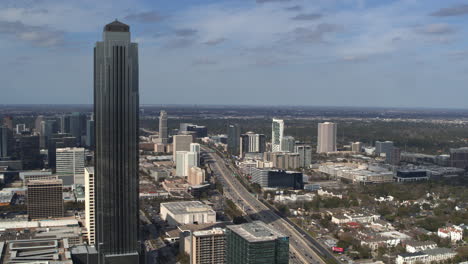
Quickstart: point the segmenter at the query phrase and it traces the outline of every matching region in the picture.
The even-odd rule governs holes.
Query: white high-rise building
[[[336,143],[337,128],[337,124],[329,122],[324,122],[326,123],[319,123],[318,126],[317,148],[317,153],[323,153],[336,152],[337,148]]]
[[[167,115],[166,111],[162,110],[160,113],[159,122],[159,135],[160,143],[167,144],[168,142],[168,136],[167,119]]]
[[[284,121],[279,119],[273,119],[272,126],[272,152],[281,152],[281,147],[283,139],[284,127]]]
[[[84,184],[84,180],[85,148],[58,148],[56,151],[56,172],[60,179],[63,179],[63,185]]]
[[[188,176],[190,168],[194,167],[198,167],[198,159],[197,161],[198,156],[196,152],[182,151],[177,151],[176,156],[177,156],[176,160],[176,176],[181,176],[183,177]]]
[[[200,154],[201,148],[200,144],[196,143],[191,143],[190,146],[190,152],[196,153],[196,166],[199,167],[200,165]]]
[[[177,162],[177,157],[176,153],[179,151],[190,151],[190,145],[193,141],[193,137],[190,135],[175,135],[173,138],[173,152],[174,162]]]
[[[90,245],[95,245],[95,186],[94,167],[86,167],[85,170],[85,215],[86,219],[85,224],[87,229],[88,239]]]

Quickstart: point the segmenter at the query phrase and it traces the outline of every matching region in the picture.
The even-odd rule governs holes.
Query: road
[[[231,169],[226,166],[225,161],[217,153],[213,152],[206,147],[201,147],[213,162],[211,167],[218,178],[223,184],[224,190],[224,195],[230,199],[242,209],[247,216],[248,220],[260,220],[268,224],[289,237],[290,243],[290,263],[311,263],[316,264],[321,263],[325,263],[318,254],[329,256],[329,252],[322,248],[318,248],[315,244],[310,242],[310,237],[298,231],[287,221],[278,215],[255,197],[237,180]],[[333,256],[332,257],[339,263]]]

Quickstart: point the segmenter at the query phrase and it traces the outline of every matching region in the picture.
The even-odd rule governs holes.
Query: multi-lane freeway
[[[226,161],[221,158],[216,152],[212,151],[205,146],[203,149],[211,161],[211,167],[218,180],[223,183],[224,191],[224,195],[235,202],[239,207],[245,213],[248,220],[259,220],[271,225],[276,229],[288,236],[290,240],[290,263],[325,263],[319,255],[331,258],[337,263],[340,262],[315,240],[303,232],[298,231],[291,223],[279,216],[272,210],[260,201],[243,186],[236,178],[233,172],[229,167]]]

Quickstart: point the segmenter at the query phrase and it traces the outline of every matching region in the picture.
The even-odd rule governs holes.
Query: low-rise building
[[[437,233],[440,238],[443,238],[450,239],[451,242],[456,242],[462,240],[463,240],[463,229],[458,226],[453,226],[449,227],[439,228]]]
[[[212,223],[216,222],[216,214],[214,210],[209,206],[199,201],[185,201],[181,202],[175,202],[161,203],[160,210],[161,218],[169,224],[175,226],[175,225],[192,224],[196,223],[201,224],[208,223]]]
[[[413,253],[429,249],[433,249],[437,247],[437,245],[435,242],[431,241],[407,241],[405,247],[407,252],[412,253]]]

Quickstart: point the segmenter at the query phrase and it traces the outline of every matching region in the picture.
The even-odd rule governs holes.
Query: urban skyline
[[[58,102],[70,104],[90,104],[93,94],[85,88],[92,86],[90,63],[93,59],[85,50],[99,36],[95,28],[116,17],[134,26],[135,36],[146,56],[142,58],[141,89],[143,104],[163,104],[168,103],[191,104],[195,101],[199,104],[225,104],[350,106],[443,107],[468,108],[467,103],[462,98],[465,91],[464,84],[468,81],[463,73],[466,62],[465,34],[466,12],[458,1],[357,1],[328,1],[310,2],[301,0],[281,1],[246,1],[241,3],[228,0],[216,2],[205,0],[176,3],[122,0],[110,10],[105,10],[107,0],[93,3],[95,12],[88,12],[85,2],[56,4],[56,0],[49,0],[30,3],[1,1],[0,33],[6,37],[0,42],[7,55],[3,63],[6,90],[1,98],[0,103],[26,104],[33,103],[48,104]],[[154,85],[156,81],[165,91],[165,98],[158,97]],[[19,78],[24,70],[32,73],[27,78]],[[178,78],[175,74],[179,71],[184,71],[184,78]],[[52,72],[59,72],[60,76],[51,76]],[[48,67],[38,67],[40,62]],[[188,95],[180,99],[179,94]]]

